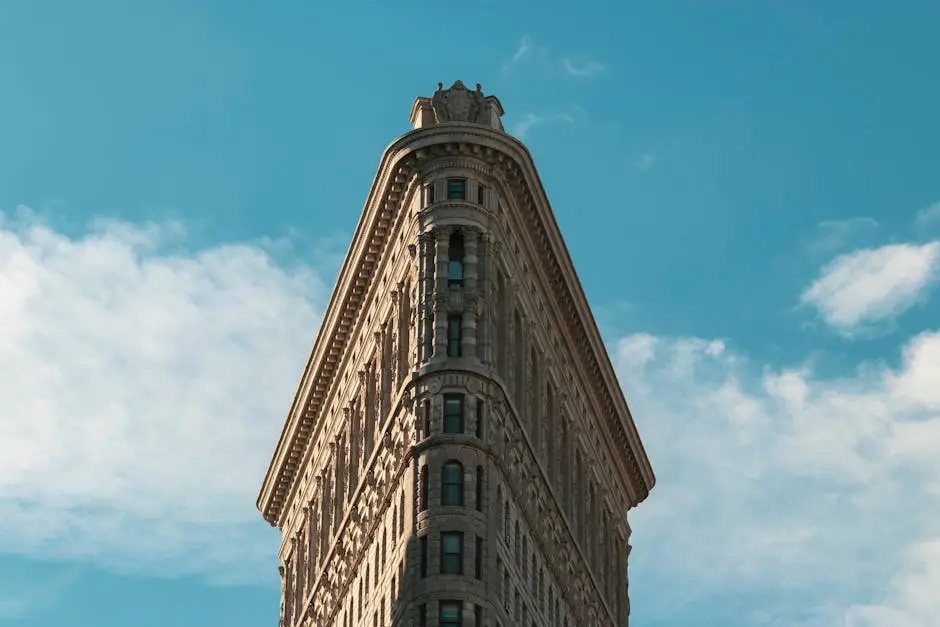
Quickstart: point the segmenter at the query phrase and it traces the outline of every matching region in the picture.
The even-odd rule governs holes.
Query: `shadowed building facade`
[[[625,626],[629,619],[627,563],[630,550],[628,510],[644,500],[656,481],[526,146],[503,130],[499,100],[458,83],[416,100],[411,115],[413,129],[387,147],[259,495],[258,506],[266,520],[283,532],[280,554],[282,586],[281,626],[379,627]]]

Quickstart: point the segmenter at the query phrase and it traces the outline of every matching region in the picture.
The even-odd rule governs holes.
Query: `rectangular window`
[[[430,205],[435,201],[434,186],[434,182],[425,187],[425,196],[426,200],[425,205]]]
[[[447,357],[462,357],[462,315],[457,315],[452,315],[448,317],[448,334]]]
[[[424,432],[423,437],[427,438],[430,434],[431,412],[431,405],[429,399],[425,399],[423,402],[423,428]]]
[[[483,627],[483,610],[482,606],[476,605],[474,607],[474,627]]]
[[[428,509],[429,476],[427,466],[425,465],[421,467],[420,474],[420,511],[424,511]]]
[[[418,619],[419,627],[427,627],[427,605],[428,604],[424,603],[419,606],[419,617]]]
[[[462,574],[463,552],[463,532],[443,532],[441,535],[441,559],[440,570],[441,574]]]
[[[475,495],[476,509],[479,511],[483,511],[484,492],[484,471],[483,466],[478,466],[476,472],[476,486]]]
[[[484,399],[477,399],[476,406],[476,424],[475,429],[477,438],[482,440],[484,433],[483,427],[484,417]]]
[[[486,187],[484,185],[478,184],[477,189],[477,203],[483,206],[485,197],[485,191]]]
[[[420,544],[420,576],[423,578],[427,576],[428,549],[427,536],[420,536],[419,542]]]
[[[459,601],[441,601],[439,604],[439,623],[440,627],[462,627],[462,603]]]
[[[463,395],[446,395],[444,398],[444,433],[463,433]]]
[[[466,179],[447,179],[447,200],[462,200],[466,199]]]
[[[475,577],[478,579],[482,579],[483,562],[483,539],[477,535],[476,539],[475,552]]]

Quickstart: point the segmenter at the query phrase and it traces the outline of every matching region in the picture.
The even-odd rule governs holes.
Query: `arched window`
[[[455,231],[450,237],[448,251],[449,260],[448,271],[448,285],[453,286],[460,286],[463,284],[464,272],[464,239],[461,231]]]
[[[442,505],[447,506],[463,506],[463,483],[464,479],[463,472],[463,467],[459,462],[451,461],[444,465],[442,471]]]

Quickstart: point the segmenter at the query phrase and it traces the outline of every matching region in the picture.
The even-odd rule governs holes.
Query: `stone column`
[[[433,357],[438,358],[446,357],[447,337],[447,328],[448,316],[447,305],[449,298],[448,278],[449,250],[449,240],[452,229],[439,227],[434,230],[436,249],[436,273],[434,299],[434,340]]]
[[[315,507],[316,496],[307,504],[306,511],[308,518],[308,528],[307,532],[308,542],[308,572],[307,576],[308,588],[308,592],[312,591],[318,570],[319,558],[319,543],[318,514]]]
[[[476,343],[477,313],[482,305],[480,291],[478,287],[478,241],[479,233],[473,229],[464,229],[464,291],[466,303],[462,318],[462,339],[461,352],[464,357],[476,356]]]
[[[400,348],[399,343],[402,335],[401,314],[401,307],[399,303],[399,289],[394,289],[390,291],[390,296],[392,303],[392,313],[389,321],[388,354],[389,370],[390,392],[390,400],[400,386],[401,380],[401,375],[399,365]]]
[[[386,324],[382,323],[380,329],[373,333],[377,353],[376,366],[373,374],[376,391],[375,405],[377,430],[380,432],[384,426],[387,414],[387,402],[386,402],[388,383],[388,361],[386,357],[386,345],[387,333]]]
[[[287,586],[286,570],[284,565],[279,565],[278,570],[281,583],[280,615],[279,626],[282,627],[286,627],[289,619],[288,615]]]
[[[374,420],[372,415],[374,410],[374,404],[371,397],[370,386],[369,382],[371,365],[367,365],[364,369],[358,372],[361,387],[363,391],[364,401],[364,410],[363,414],[364,430],[363,467],[364,469],[371,458],[375,436],[374,427]]]
[[[419,245],[420,249],[419,262],[419,273],[417,291],[417,337],[418,359],[419,363],[423,363],[430,359],[433,342],[433,324],[431,316],[433,311],[434,275],[434,256],[435,256],[433,235],[430,231],[419,234]]]

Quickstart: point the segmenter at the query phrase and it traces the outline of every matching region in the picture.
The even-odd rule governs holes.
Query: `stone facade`
[[[627,511],[647,497],[655,479],[527,149],[502,129],[500,101],[459,83],[416,101],[411,116],[414,129],[387,148],[257,502],[265,519],[283,532],[281,626],[353,627],[624,626],[629,616],[627,561],[631,547]]]

